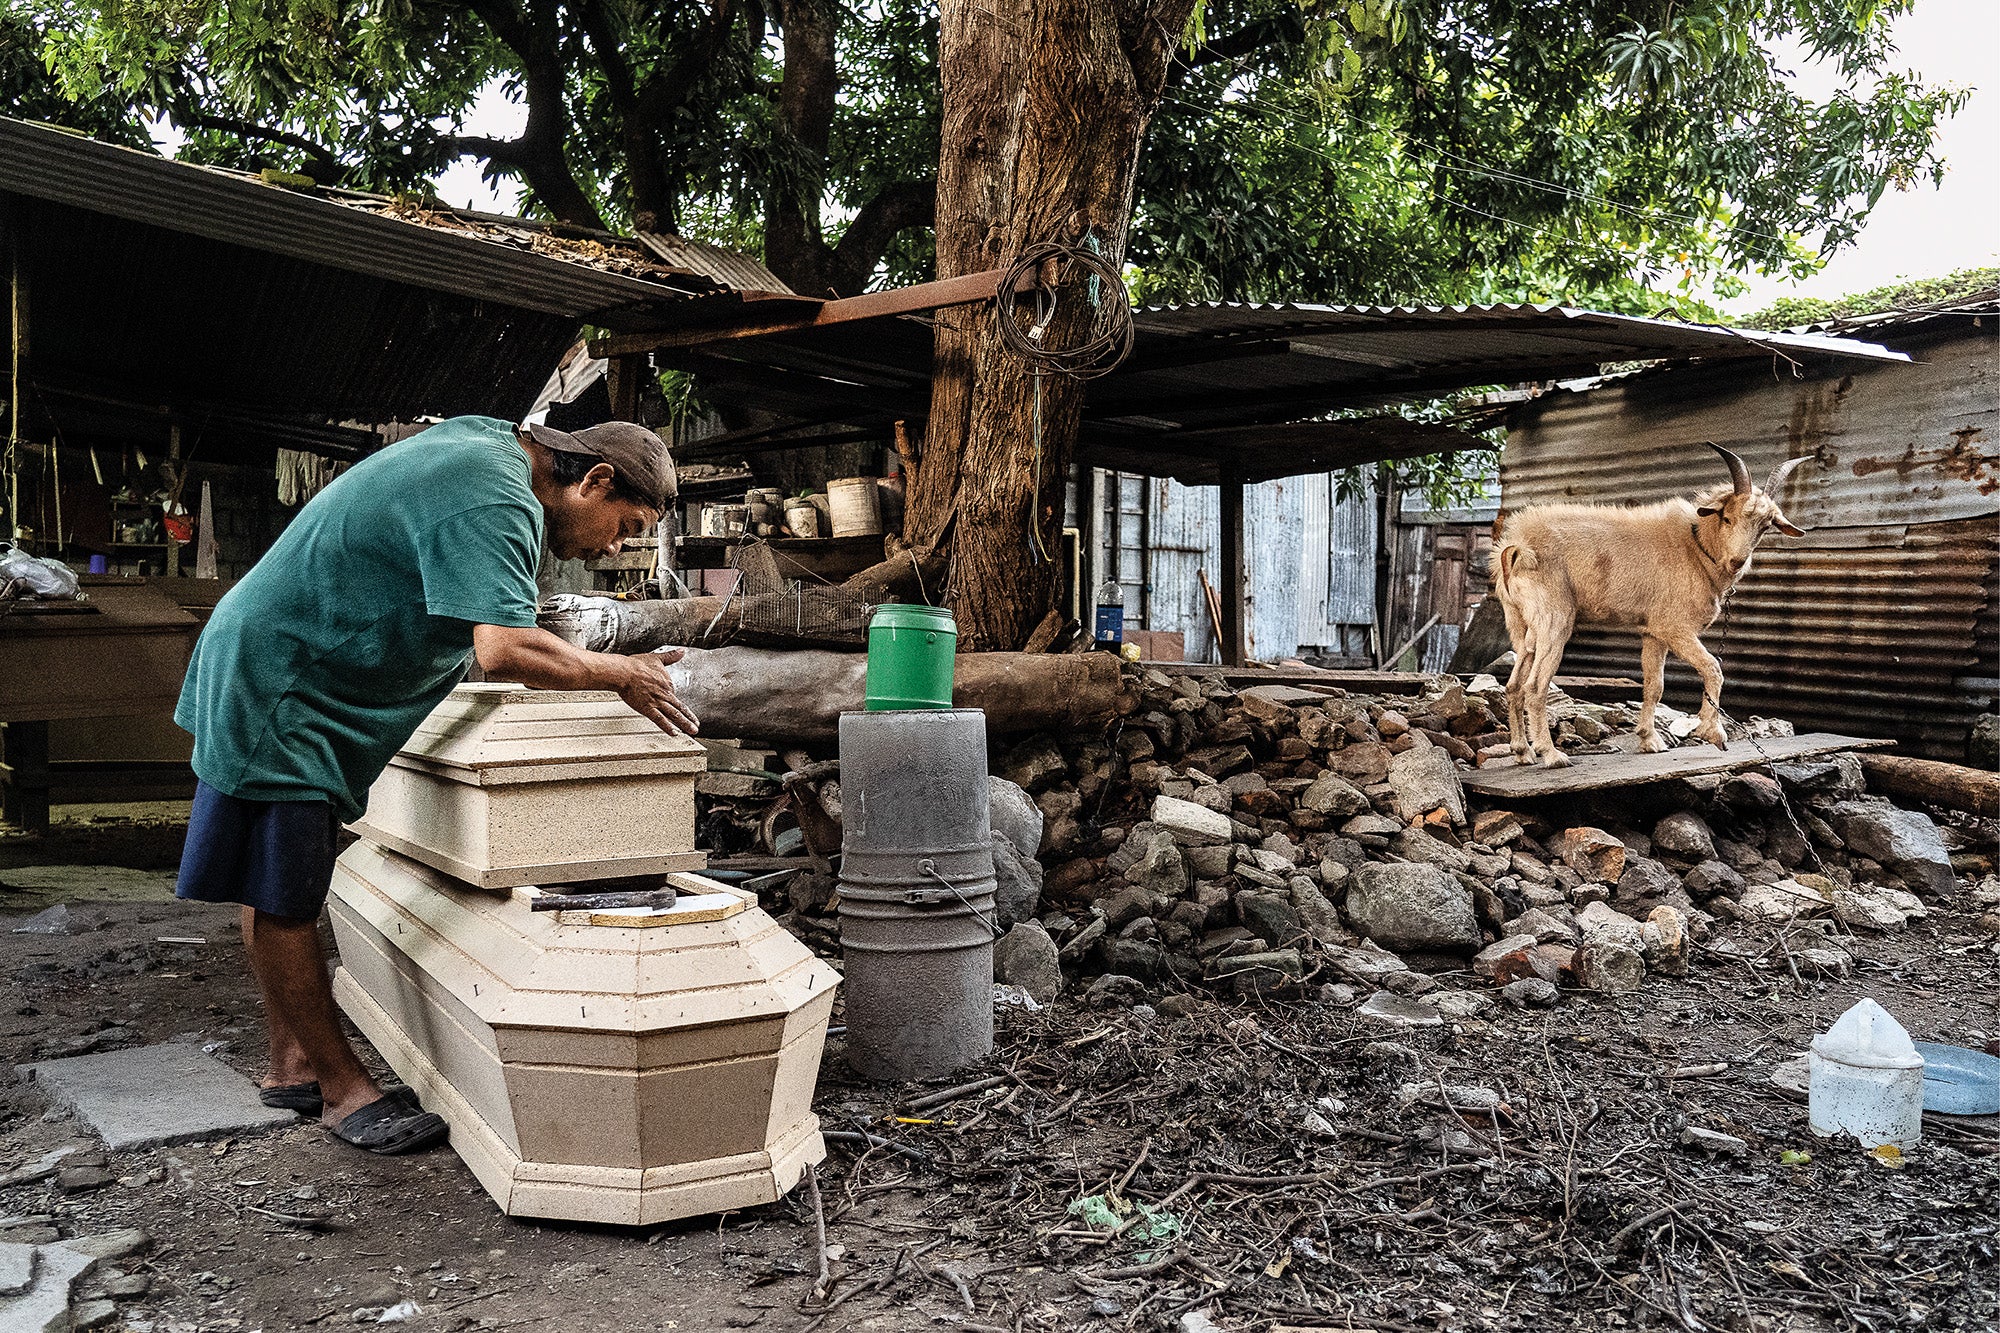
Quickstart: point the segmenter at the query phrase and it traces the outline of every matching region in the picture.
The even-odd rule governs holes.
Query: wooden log
[[[550,599],[539,618],[542,628],[589,650],[633,654],[670,646],[701,646],[727,643],[749,615],[753,621],[781,622],[792,600],[783,593],[752,596],[702,596],[683,599],[625,602],[610,598],[565,596]],[[936,547],[906,549],[844,581],[839,587],[862,603],[877,604],[894,599],[929,601],[942,592],[949,562]]]
[[[719,649],[691,649],[669,669],[677,692],[698,717],[703,739],[756,738],[778,745],[825,745],[837,739],[839,714],[864,707],[865,654],[809,650],[773,650],[727,646]],[[1118,660],[1111,654],[1058,655],[1009,653],[971,653],[955,658],[954,704],[986,711],[989,735],[1102,729],[1128,707]]]
[[[1859,756],[1871,790],[1991,818],[2000,816],[2000,775],[1958,764],[1884,754],[1864,754]]]

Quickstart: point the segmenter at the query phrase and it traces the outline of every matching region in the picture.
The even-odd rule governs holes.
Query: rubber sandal
[[[259,1088],[259,1099],[265,1106],[292,1111],[303,1116],[317,1118],[324,1109],[321,1091],[316,1081],[296,1084]],[[412,1109],[421,1110],[421,1106],[414,1090],[403,1084],[384,1084],[381,1090],[384,1096],[397,1098]]]
[[[318,1082],[305,1082],[296,1084],[260,1087],[258,1095],[262,1104],[271,1108],[289,1110],[301,1115],[316,1117],[323,1111],[323,1103]]]
[[[392,1094],[383,1096],[354,1112],[328,1130],[342,1141],[379,1155],[398,1155],[423,1150],[442,1142],[449,1133],[449,1125],[435,1114],[415,1110],[398,1096]]]

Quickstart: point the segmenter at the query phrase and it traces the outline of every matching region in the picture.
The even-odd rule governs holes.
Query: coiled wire
[[[1134,335],[1129,296],[1117,267],[1103,255],[1093,234],[1081,244],[1046,242],[1027,247],[1008,268],[996,291],[997,325],[1001,342],[1038,376],[1052,374],[1088,381],[1108,373],[1130,356]],[[1058,288],[1075,278],[1077,269],[1084,270],[1087,299],[1094,312],[1086,339],[1072,348],[1052,348],[1043,340],[1059,308]],[[1053,260],[1056,270],[1050,281],[1037,280],[1030,290],[1032,319],[1024,324],[1017,293],[1022,281],[1038,273]]]

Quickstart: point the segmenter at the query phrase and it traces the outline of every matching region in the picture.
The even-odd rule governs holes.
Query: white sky
[[[1900,66],[1933,85],[1944,84],[1975,89],[1965,108],[1943,126],[1937,145],[1948,166],[1943,185],[1884,194],[1853,246],[1836,254],[1816,276],[1796,284],[1772,278],[1751,278],[1749,293],[1722,304],[1730,314],[1750,313],[1785,295],[1832,298],[1865,291],[1907,278],[1940,277],[1960,269],[2000,265],[2000,4],[1993,0],[1919,0],[1913,11],[1898,20],[1893,30],[1900,49]],[[1836,70],[1798,61],[1794,81],[1806,95],[1822,100],[1839,85]]]

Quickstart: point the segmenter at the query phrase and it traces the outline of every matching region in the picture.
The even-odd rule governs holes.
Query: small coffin
[[[707,860],[695,847],[693,787],[705,767],[704,749],[690,738],[666,735],[609,691],[540,691],[508,683],[462,684],[431,714],[371,788],[366,814],[351,827],[357,834],[472,885],[491,889],[701,869]]]

